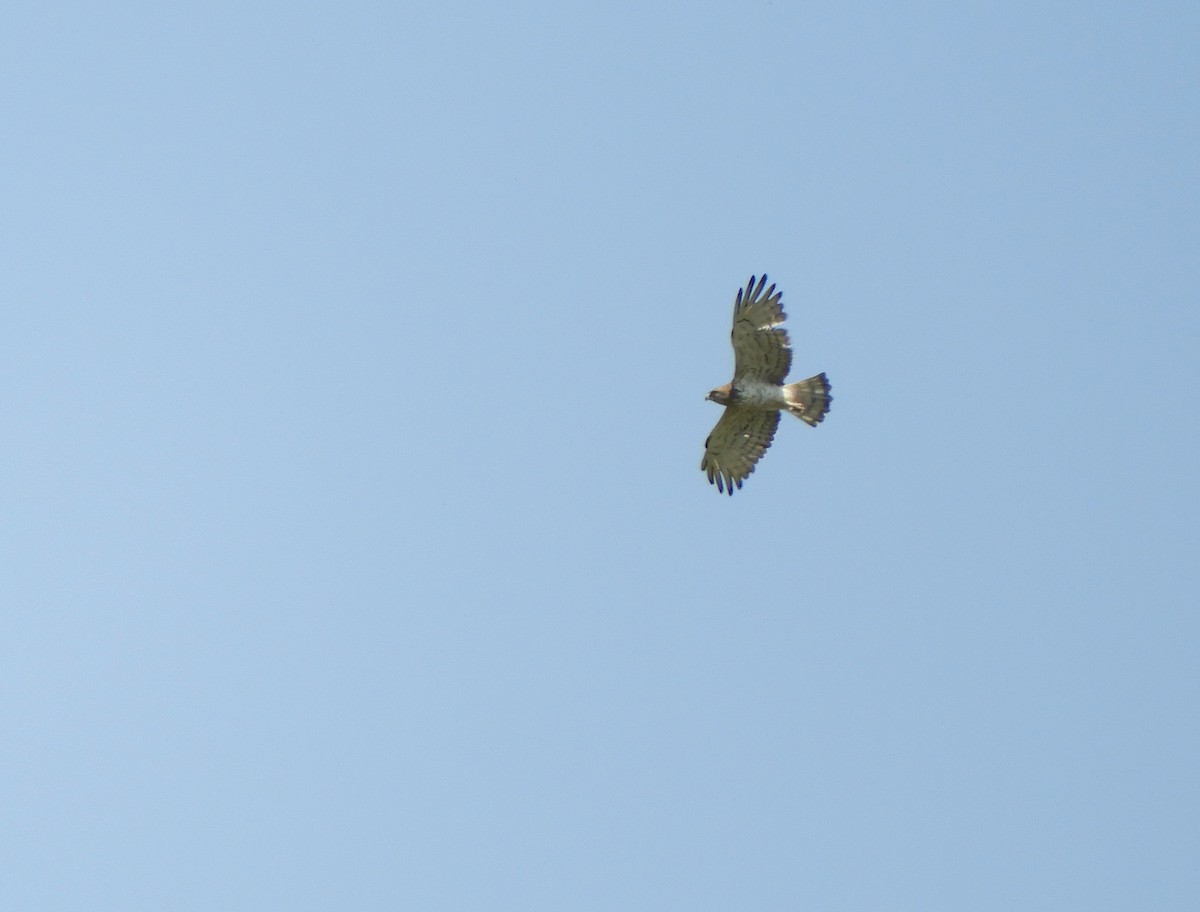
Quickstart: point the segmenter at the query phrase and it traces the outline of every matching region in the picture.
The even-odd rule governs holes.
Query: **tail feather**
[[[821,422],[829,410],[832,399],[828,380],[825,374],[821,373],[813,377],[783,387],[784,394],[788,403],[787,408],[789,412],[808,424],[814,427]]]

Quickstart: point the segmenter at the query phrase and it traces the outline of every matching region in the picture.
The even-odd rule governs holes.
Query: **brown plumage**
[[[757,283],[753,275],[744,289],[739,290],[735,302],[731,339],[735,356],[733,381],[711,391],[706,398],[725,406],[725,411],[706,441],[701,468],[721,492],[730,494],[744,482],[771,443],[779,422],[780,411],[787,411],[815,428],[828,412],[831,400],[829,383],[824,373],[787,385],[783,384],[791,367],[792,355],[788,334],[781,326],[786,317],[774,284],[766,288],[767,276],[763,275]]]

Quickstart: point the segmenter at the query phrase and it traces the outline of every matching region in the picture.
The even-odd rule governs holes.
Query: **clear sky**
[[[1200,6],[1180,3],[83,3],[11,0],[0,15],[2,106],[0,726],[0,907],[17,910],[417,910],[421,912],[628,910],[1192,910],[1200,908]],[[730,376],[729,319],[736,288],[765,270],[784,292],[798,378],[827,370],[835,403],[816,431],[786,416],[770,452],[734,498],[719,496],[698,469],[704,439],[721,410],[703,396]]]

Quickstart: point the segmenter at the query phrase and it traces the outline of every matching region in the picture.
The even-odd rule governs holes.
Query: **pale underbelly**
[[[747,384],[736,388],[736,397],[738,402],[752,408],[772,410],[783,408],[786,404],[780,387],[766,384]]]

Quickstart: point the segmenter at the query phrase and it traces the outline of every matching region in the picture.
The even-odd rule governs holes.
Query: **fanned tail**
[[[824,372],[811,378],[784,386],[783,391],[788,404],[787,411],[814,427],[823,420],[829,410],[832,399],[828,380]]]

